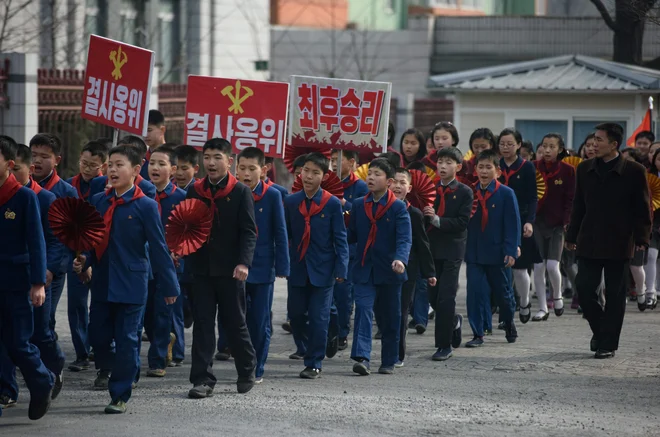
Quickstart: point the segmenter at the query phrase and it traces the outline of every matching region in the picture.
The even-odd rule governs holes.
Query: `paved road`
[[[292,338],[278,327],[285,317],[286,285],[278,279],[274,308],[276,325],[264,382],[246,395],[236,394],[233,362],[218,363],[213,367],[219,380],[214,397],[201,401],[187,399],[189,364],[169,370],[165,379],[142,378],[124,416],[106,416],[102,410],[109,400],[108,393],[90,390],[95,372],[65,373],[65,387],[47,416],[35,423],[27,419],[28,392],[23,385],[18,407],[6,410],[0,421],[0,436],[193,436],[256,435],[279,436],[315,435],[378,436],[386,435],[499,436],[521,434],[528,436],[660,436],[660,340],[660,311],[639,313],[634,303],[629,304],[622,336],[622,346],[613,360],[594,360],[589,349],[590,334],[586,322],[572,309],[559,319],[552,315],[549,321],[519,326],[519,341],[512,345],[506,344],[502,330],[487,338],[486,346],[475,350],[460,348],[449,361],[440,364],[429,359],[434,351],[432,329],[422,336],[410,331],[408,338],[409,352],[405,367],[390,376],[374,374],[368,378],[352,375],[348,350],[325,362],[321,379],[314,381],[298,379],[303,363],[287,359],[294,349]],[[63,296],[58,313],[58,329],[62,345],[69,358],[73,356],[66,316],[66,300]],[[465,315],[465,288],[462,282],[458,300],[460,311]],[[378,349],[373,364],[379,365]]]

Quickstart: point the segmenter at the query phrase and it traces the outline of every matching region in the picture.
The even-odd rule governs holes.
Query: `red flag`
[[[628,139],[627,138],[626,145],[629,147],[635,147],[635,138],[640,132],[645,131],[652,131],[652,110],[650,107],[647,111],[645,116],[641,123]]]

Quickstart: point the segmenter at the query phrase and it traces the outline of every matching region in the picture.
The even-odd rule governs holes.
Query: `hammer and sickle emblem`
[[[128,57],[126,53],[122,51],[121,45],[117,50],[111,51],[109,58],[112,62],[114,66],[114,69],[111,74],[114,79],[118,80],[122,78],[121,68],[127,63]]]
[[[236,81],[236,86],[226,86],[221,92],[222,95],[228,97],[232,103],[229,109],[229,111],[235,114],[242,114],[244,111],[242,107],[241,108],[242,103],[254,94],[252,90],[248,87],[241,87],[241,81]],[[242,95],[240,94],[243,89],[246,92]],[[235,90],[235,95],[230,93]]]

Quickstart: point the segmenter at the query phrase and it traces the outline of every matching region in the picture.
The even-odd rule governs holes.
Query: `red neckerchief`
[[[14,174],[10,174],[6,180],[0,188],[0,207],[10,200],[16,193],[21,187],[21,186],[15,178]]]
[[[517,169],[513,170],[509,170],[503,169],[504,165],[501,165],[502,171],[501,175],[504,179],[503,183],[505,184],[503,185],[509,186],[509,184],[510,178],[521,170],[526,161],[527,160],[523,159],[520,165]],[[502,163],[505,164],[504,160],[502,157]],[[515,160],[514,163],[515,165]]]
[[[408,210],[410,208],[411,204],[406,198],[405,202],[406,204],[406,209]]]
[[[546,161],[542,159],[542,160],[537,161],[537,168],[545,180],[546,186],[549,186],[548,181],[555,178],[561,170],[561,164],[558,160],[552,165],[557,167],[548,169]]]
[[[152,152],[150,148],[148,148],[145,158],[145,159],[147,163],[151,160],[150,159]]]
[[[321,189],[322,193],[320,203],[316,204],[312,199],[310,203],[312,205],[308,211],[305,198],[303,199],[298,208],[299,211],[305,221],[305,227],[301,241],[297,249],[300,254],[299,262],[303,260],[308,248],[311,240],[311,217],[321,212],[332,196],[329,192]]]
[[[259,196],[254,189],[252,192],[253,198],[255,203],[260,201],[264,196],[270,186],[270,184],[265,183],[267,182],[262,181],[263,183],[262,192]]]
[[[373,215],[373,193],[371,196],[371,200],[364,202],[365,213],[371,224],[371,226],[368,237],[363,254],[362,261],[362,266],[364,266],[365,261],[368,250],[375,242],[377,231],[377,221],[382,218],[396,200],[396,197],[391,190],[387,189],[387,200],[385,206],[379,203],[377,207],[376,216]]]
[[[83,175],[79,174],[72,178],[71,185],[76,188],[79,198],[86,200],[89,196],[91,189],[91,184],[87,184],[90,185],[85,193],[82,193],[81,188],[81,184],[82,176]],[[102,175],[103,174],[99,171],[97,175],[97,177]]]
[[[478,188],[476,194],[477,194],[477,198],[482,210],[481,223],[481,229],[483,233],[487,225],[488,221],[488,208],[486,203],[491,196],[499,189],[500,185],[499,181],[495,180],[495,186],[493,191],[491,192],[486,189],[486,193],[485,198],[481,190],[482,189]]]
[[[342,181],[343,189],[345,190],[347,189],[356,183],[359,179],[352,170],[347,178],[349,180],[345,183],[343,179]]]
[[[57,173],[56,169],[53,169],[52,177],[51,178],[48,182],[43,188],[49,191],[51,191],[54,186],[60,181],[60,178]]]
[[[111,231],[114,212],[116,207],[128,203],[145,196],[139,186],[135,185],[133,197],[128,202],[122,197],[118,198],[115,191],[114,195],[107,199],[111,206],[108,208],[103,216],[104,225],[105,225],[104,237],[102,241],[95,250],[96,252],[97,260],[101,259],[109,244],[110,235]],[[109,195],[114,190],[110,189],[104,194]]]
[[[161,201],[161,200],[170,196],[174,194],[176,190],[177,186],[173,184],[171,191],[168,193],[164,190],[161,192],[157,193],[156,199],[155,200],[157,201],[158,205],[159,214],[162,214]]]
[[[275,184],[268,178],[266,178],[266,179],[262,181],[266,187],[269,187]]]
[[[223,188],[219,188],[213,196],[210,189],[210,180],[205,186],[205,182],[208,181],[208,178],[201,179],[195,182],[193,186],[198,195],[205,199],[209,200],[211,204],[210,206],[212,215],[212,223],[215,218],[215,214],[218,208],[214,200],[225,198],[234,188],[238,182],[232,173],[227,173],[227,185]]]
[[[439,176],[436,183],[437,185],[437,193],[439,201],[438,207],[436,213],[439,217],[443,217],[445,212],[446,207],[446,203],[445,196],[447,193],[451,194],[457,191],[458,185],[453,189],[450,188],[449,185],[443,186],[441,182]]]
[[[137,185],[141,184],[144,180],[144,178],[140,175],[138,174],[135,180],[135,185]]]
[[[37,183],[32,179],[29,179],[28,183],[25,186],[33,191],[38,195],[43,188]]]

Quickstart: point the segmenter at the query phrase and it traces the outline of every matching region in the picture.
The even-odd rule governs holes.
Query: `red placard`
[[[83,97],[82,118],[110,126],[137,135],[146,136],[147,130],[151,81],[154,64],[154,55],[152,51],[95,35],[91,35],[90,39]]]
[[[289,87],[289,83],[243,80],[191,75],[188,79],[184,144],[200,147],[210,138],[223,138],[232,143],[233,153],[238,153],[247,147],[257,147],[264,151],[266,156],[275,157],[282,157],[284,152]]]

